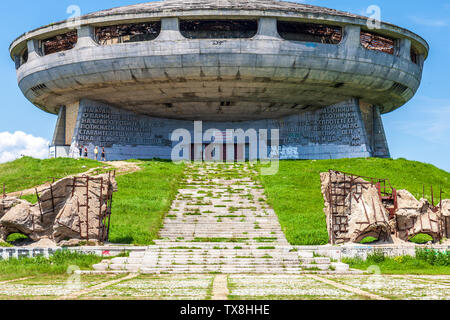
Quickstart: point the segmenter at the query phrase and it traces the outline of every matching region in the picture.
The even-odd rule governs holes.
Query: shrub
[[[367,261],[369,261],[373,263],[381,263],[385,261],[385,255],[383,251],[381,250],[376,250],[370,254],[368,254],[367,259]]]
[[[420,260],[424,261],[432,265],[441,266],[450,266],[450,252],[446,251],[442,252],[438,250],[428,249],[423,249],[420,248],[416,249],[416,258]]]

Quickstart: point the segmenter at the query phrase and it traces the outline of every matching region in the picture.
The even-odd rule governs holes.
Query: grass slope
[[[176,195],[178,187],[182,179],[185,165],[168,162],[156,161],[142,161],[140,165],[143,170],[133,173],[117,177],[118,187],[119,191],[114,195],[111,222],[111,226],[110,241],[114,243],[145,245],[152,244],[153,240],[157,239],[158,233],[163,223],[163,219]]]
[[[13,192],[31,188],[45,183],[50,180],[49,177],[60,179],[67,176],[80,173],[85,172],[92,168],[101,167],[103,164],[94,160],[84,159],[77,160],[68,158],[63,158],[42,160],[29,157],[24,157],[8,163],[0,164],[0,190],[5,183],[7,192]]]
[[[368,158],[369,159],[349,159],[310,161],[281,161],[278,174],[271,176],[258,176],[264,187],[270,204],[275,210],[278,215],[283,230],[289,242],[294,245],[321,245],[329,243],[325,217],[323,210],[324,204],[320,183],[320,173],[332,169],[365,176],[390,179],[392,186],[397,189],[406,189],[418,198],[422,197],[423,183],[425,187],[425,197],[431,200],[430,184],[434,186],[435,198],[439,199],[439,187],[448,194],[450,190],[450,173],[428,164],[402,159],[397,160]]]

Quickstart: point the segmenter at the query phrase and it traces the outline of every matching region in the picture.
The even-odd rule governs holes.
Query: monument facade
[[[178,0],[165,0],[106,10],[82,16],[74,30],[73,21],[64,21],[31,31],[21,36],[11,44],[10,53],[16,64],[19,86],[26,97],[39,108],[58,115],[52,149],[55,156],[76,156],[79,146],[104,147],[110,161],[134,158],[170,158],[174,147],[188,143],[184,150],[191,150],[189,158],[199,149],[201,154],[213,140],[179,141],[173,138],[173,131],[184,128],[194,137],[201,121],[201,132],[214,128],[225,142],[236,144],[235,155],[242,149],[248,159],[251,155],[247,142],[234,140],[233,130],[267,132],[268,153],[278,153],[281,159],[324,159],[354,157],[390,157],[381,116],[402,106],[412,98],[420,85],[423,67],[429,48],[425,40],[407,29],[381,22],[378,29],[370,29],[366,17],[315,6],[272,0],[225,1],[197,0],[186,2]],[[278,137],[270,136],[273,129],[279,129]],[[258,158],[268,157],[259,151]]]

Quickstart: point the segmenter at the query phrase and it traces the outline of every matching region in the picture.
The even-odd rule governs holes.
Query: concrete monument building
[[[425,40],[411,31],[382,21],[376,29],[366,17],[310,5],[270,0],[166,0],[116,8],[85,15],[76,20],[56,23],[25,33],[10,45],[10,54],[16,65],[18,82],[23,93],[36,107],[58,116],[53,142],[54,156],[69,156],[76,153],[78,145],[106,147],[109,160],[136,158],[170,158],[173,147],[180,142],[170,140],[174,129],[184,128],[194,136],[196,130],[217,129],[225,140],[246,147],[247,143],[237,142],[225,133],[227,129],[260,130],[268,129],[269,146],[276,146],[281,159],[323,159],[349,157],[390,157],[381,116],[402,106],[412,98],[420,85],[423,67],[429,48]],[[210,141],[193,141],[190,150],[203,150]],[[279,129],[279,145],[273,143],[270,129]],[[193,123],[202,120],[201,129]]]

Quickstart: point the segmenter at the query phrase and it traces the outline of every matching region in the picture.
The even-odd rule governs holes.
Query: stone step
[[[275,247],[271,250],[279,250],[290,251],[294,249],[286,241],[281,244],[276,243],[258,242],[251,242],[249,245],[244,242],[194,242],[178,241],[176,242],[164,240],[155,240],[155,246],[148,246],[149,250],[154,248],[181,247],[192,248],[190,247],[204,248],[208,248],[213,249],[214,247],[218,247],[230,249],[234,249],[236,247],[256,249],[260,247]]]
[[[331,265],[335,270],[337,272],[348,272],[350,270],[349,265],[344,263],[338,262],[335,262],[331,263]]]
[[[331,263],[330,258],[324,257],[316,257],[314,258],[300,258],[300,262],[304,264],[327,264],[329,265]]]
[[[291,253],[286,251],[268,250],[241,250],[232,250],[234,249],[226,250],[206,250],[151,250],[143,257],[156,256],[185,256],[206,257],[204,256],[217,257],[223,256],[227,257],[244,256],[260,257],[265,256],[269,256],[274,258],[281,257],[289,257],[294,259],[299,259],[297,255]],[[314,259],[312,258],[305,258],[308,259]]]
[[[146,252],[130,252],[129,257],[132,258],[142,258],[144,257]]]
[[[301,268],[302,268],[306,270],[330,270],[331,264],[301,264]]]
[[[278,268],[252,269],[230,268],[205,269],[187,268],[177,268],[173,269],[155,268],[141,268],[140,272],[144,274],[157,274],[161,273],[178,274],[206,273],[213,273],[236,274],[301,274],[303,270],[299,268]]]
[[[198,260],[167,259],[169,260],[145,260],[140,264],[145,265],[151,264],[166,265],[176,264],[181,265],[242,265],[240,266],[249,265],[300,265],[300,261],[284,260],[273,261],[267,260],[259,259],[245,259],[237,260],[239,259],[225,260],[212,260],[214,259],[204,261]],[[121,264],[109,264],[112,265],[123,265]],[[308,264],[302,264],[305,265],[310,265]],[[316,265],[320,264],[313,264]]]
[[[298,252],[298,256],[301,258],[312,258],[314,257],[314,253],[311,251],[307,251],[301,250],[299,251]]]

